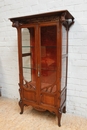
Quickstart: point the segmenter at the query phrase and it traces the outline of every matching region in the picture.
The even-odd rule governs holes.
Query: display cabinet
[[[60,127],[61,123],[61,119],[62,113],[66,113],[66,101],[67,81],[67,76],[68,56],[68,33],[69,29],[74,22],[74,18],[67,10],[63,10],[61,11],[51,12],[42,14],[38,14],[34,15],[19,17],[14,18],[10,18],[13,27],[17,28],[18,42],[18,49],[19,69],[19,84],[20,90],[19,88],[20,95],[20,99],[19,104],[21,109],[21,113],[22,115],[23,111],[25,105],[30,105],[34,108],[40,111],[45,111],[47,110],[51,112],[56,114],[58,118],[58,124]]]

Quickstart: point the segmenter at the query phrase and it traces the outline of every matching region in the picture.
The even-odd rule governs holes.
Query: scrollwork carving
[[[25,20],[20,20],[20,24],[26,24],[30,23],[28,24],[35,23],[43,22],[47,22],[51,21],[49,22],[54,21],[58,21],[59,20],[59,16],[48,16],[50,17],[46,16],[42,16],[44,17],[38,17],[32,18],[28,18],[24,21]]]
[[[31,81],[29,83],[27,80],[23,79],[24,82],[23,87],[28,90],[35,90],[36,89],[35,84],[35,83]]]
[[[55,81],[52,85],[48,85],[45,87],[41,88],[41,91],[52,93],[55,93],[56,91],[56,83]]]
[[[19,22],[17,21],[14,22],[13,20],[12,27],[14,27],[18,28],[19,24]]]

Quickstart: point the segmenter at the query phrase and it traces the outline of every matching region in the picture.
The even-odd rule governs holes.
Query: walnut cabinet
[[[66,101],[67,81],[67,75],[68,55],[68,33],[69,29],[74,22],[74,18],[67,10],[63,10],[61,11],[52,12],[41,14],[39,14],[27,16],[12,18],[10,18],[13,28],[14,26],[17,30],[18,42],[18,49],[19,69],[19,85],[20,89],[19,90],[20,94],[20,98],[19,105],[21,109],[21,113],[22,115],[23,111],[25,105],[30,105],[34,108],[40,111],[45,111],[47,110],[56,114],[58,118],[58,125],[61,126],[61,119],[62,113],[66,113]]]

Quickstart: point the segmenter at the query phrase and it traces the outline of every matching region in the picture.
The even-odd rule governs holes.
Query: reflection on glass
[[[41,27],[41,89],[47,87],[48,87],[49,90],[50,85],[54,85],[50,88],[52,88],[52,92],[54,92],[53,88],[54,89],[55,88],[56,76],[57,60],[57,48],[56,50],[57,44],[57,31],[56,26],[44,26],[46,27]],[[56,89],[55,90],[56,92]]]
[[[24,80],[24,84],[26,84],[26,87],[31,88],[31,89],[36,87],[36,73],[35,66],[36,68],[35,55],[35,29],[33,28],[23,28],[22,31],[22,58],[23,64],[22,62],[23,68],[23,74]]]
[[[63,58],[62,61],[62,67],[61,80],[61,90],[65,89],[63,88],[66,87],[66,58]]]

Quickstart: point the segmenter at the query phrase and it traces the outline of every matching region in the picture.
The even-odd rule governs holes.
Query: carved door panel
[[[33,101],[38,103],[36,104],[41,104],[41,103],[55,106],[55,96],[57,88],[57,67],[58,69],[57,62],[57,24],[53,23],[49,24],[39,24],[37,30],[35,25],[35,27],[22,28],[22,58],[23,76],[23,94],[24,98],[30,101]]]
[[[55,100],[54,96],[56,92],[57,86],[56,87],[57,77],[57,25],[55,24],[45,25],[41,24],[39,28],[40,46],[40,73],[39,71],[40,75],[40,103],[44,104],[51,105],[55,106]]]
[[[34,27],[29,27],[27,28],[23,28],[21,29],[22,41],[22,61],[23,77],[23,97],[27,100],[33,101],[37,101],[36,98],[37,100],[36,96],[37,98],[37,81],[36,83],[37,79],[37,55],[36,57],[37,53],[36,40],[36,28]]]

